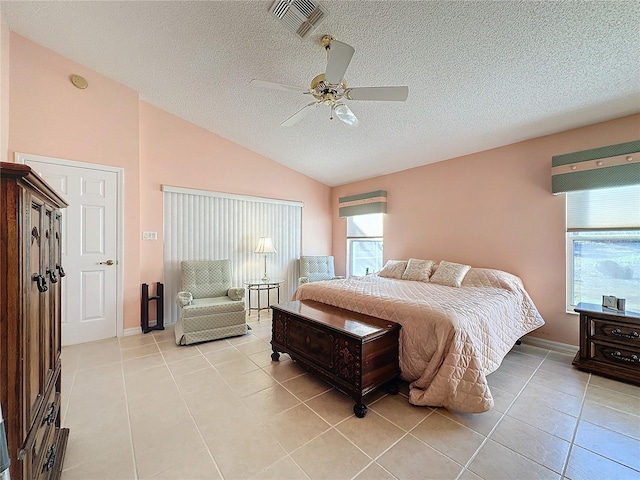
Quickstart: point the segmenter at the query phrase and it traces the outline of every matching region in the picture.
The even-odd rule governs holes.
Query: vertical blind
[[[267,255],[267,271],[270,278],[285,280],[280,289],[280,301],[287,301],[291,299],[297,286],[298,270],[298,261],[301,251],[301,231],[302,203],[173,187],[163,185],[164,213],[164,270],[165,300],[164,305],[168,323],[175,323],[179,317],[175,297],[181,286],[180,262],[184,260],[205,260],[232,259],[233,286],[243,286],[244,281],[260,279],[264,272],[264,255],[253,253],[261,236],[272,238],[277,253]],[[272,303],[276,302],[276,295],[272,292]],[[257,302],[254,295],[252,306]]]

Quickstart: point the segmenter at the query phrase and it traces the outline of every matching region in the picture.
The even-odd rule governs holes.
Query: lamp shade
[[[359,126],[359,121],[347,105],[339,104],[335,106],[334,110],[339,119],[346,124],[350,126]]]
[[[265,254],[270,253],[277,253],[277,251],[273,244],[273,243],[270,237],[260,237],[259,242],[255,250],[255,253]]]

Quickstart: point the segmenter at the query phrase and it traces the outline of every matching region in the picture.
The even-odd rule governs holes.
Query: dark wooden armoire
[[[68,205],[42,178],[25,165],[0,162],[0,398],[5,424],[9,454],[11,460],[10,475],[12,480],[55,479],[60,478],[69,430],[61,427],[61,290],[65,273],[61,260],[61,209]]]

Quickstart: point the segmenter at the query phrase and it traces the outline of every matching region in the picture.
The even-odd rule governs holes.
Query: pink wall
[[[124,168],[125,236],[124,261],[124,318],[125,328],[139,323],[139,276],[140,264],[138,226],[140,222],[139,200],[138,121],[138,96],[136,92],[85,67],[69,60],[12,32],[10,47],[10,83],[9,160],[14,162],[14,152],[20,152]],[[73,73],[85,76],[90,86],[84,90],[76,89],[68,78]]]
[[[8,146],[9,118],[9,82],[10,60],[10,32],[0,7],[0,161],[7,161]]]
[[[338,197],[376,190],[386,190],[388,194],[388,208],[384,228],[384,259],[406,259],[410,257],[461,262],[475,266],[502,269],[520,276],[546,322],[534,335],[548,340],[575,345],[579,342],[577,316],[565,313],[565,200],[563,195],[553,196],[550,191],[551,156],[639,139],[640,114],[627,117],[445,161],[334,188],[332,192],[333,218],[333,246],[337,273],[344,274],[346,262],[346,220],[338,218]]]
[[[139,100],[138,93],[83,66],[69,60],[12,32],[10,39],[10,69],[9,160],[13,161],[13,152],[19,152],[120,167],[124,169],[125,236],[124,267],[124,329],[139,327],[140,283],[159,281],[162,275],[162,209],[161,184],[302,201],[306,205],[303,209],[303,253],[329,253],[331,248],[331,221],[330,188],[220,137]],[[73,73],[85,76],[90,86],[80,91],[70,83],[68,76]],[[159,242],[142,241],[142,230],[158,231]],[[201,175],[215,170],[216,175]]]
[[[158,231],[158,241],[145,241],[141,254],[142,260],[141,278],[147,282],[155,282],[162,278],[162,238],[163,216],[158,206],[162,205],[162,184],[167,185],[304,202],[302,218],[302,252],[306,254],[329,254],[331,249],[331,231],[330,188],[260,155],[168,113],[145,102],[140,102],[140,156],[142,173],[141,192],[142,231]]]

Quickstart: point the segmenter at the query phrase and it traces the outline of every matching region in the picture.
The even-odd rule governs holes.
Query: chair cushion
[[[181,261],[182,277],[182,290],[192,293],[194,299],[204,298],[221,297],[226,296],[228,290],[232,285],[231,260],[227,259],[223,260],[203,261]]]
[[[300,275],[303,277],[307,277],[309,282],[324,280],[330,280],[335,277],[334,264],[334,256],[302,256],[300,259]]]
[[[243,311],[246,309],[243,301],[236,301],[232,300],[228,297],[224,296],[225,297],[207,298],[194,298],[191,304],[187,305],[182,308],[182,317],[187,318],[232,312]]]

